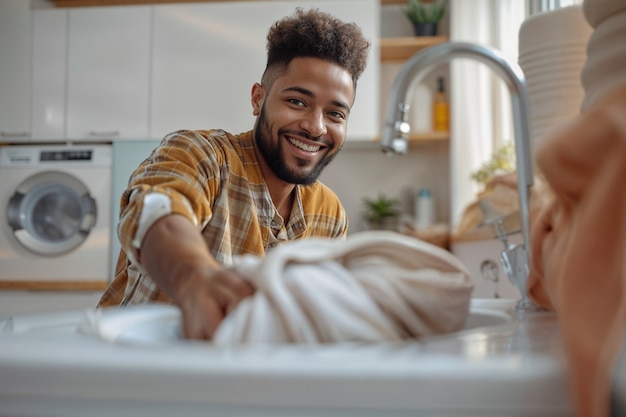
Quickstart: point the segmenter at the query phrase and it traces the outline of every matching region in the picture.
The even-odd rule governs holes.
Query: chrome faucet
[[[381,139],[382,150],[387,153],[406,154],[408,147],[408,136],[411,129],[409,122],[409,111],[414,91],[421,79],[433,69],[455,58],[472,58],[486,64],[500,76],[508,87],[512,103],[514,125],[518,191],[523,241],[521,245],[514,245],[507,240],[505,235],[497,233],[496,237],[504,243],[504,249],[501,255],[504,269],[512,283],[520,290],[522,298],[517,305],[518,312],[536,308],[527,295],[526,286],[530,262],[530,219],[529,208],[530,188],[533,184],[532,163],[530,145],[528,100],[524,75],[520,67],[515,63],[511,62],[500,52],[492,48],[464,42],[447,42],[430,47],[413,55],[403,66],[393,84],[389,99],[387,116]]]

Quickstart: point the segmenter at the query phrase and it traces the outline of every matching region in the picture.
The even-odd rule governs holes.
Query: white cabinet
[[[278,4],[248,3],[216,3],[155,6],[154,25],[154,45],[151,104],[152,115],[150,129],[151,137],[159,138],[171,131],[179,129],[196,129],[221,128],[235,133],[251,129],[254,122],[250,100],[250,92],[253,83],[259,81],[265,65],[264,28],[268,28],[277,13],[285,14],[286,9]]]
[[[66,134],[67,48],[67,21],[68,11],[61,9],[38,9],[33,11],[32,18],[32,100],[31,123],[32,140],[37,142],[63,140]]]
[[[280,17],[293,14],[296,7],[316,7],[328,11],[342,19],[358,23],[373,43],[367,68],[359,81],[357,99],[349,120],[348,140],[370,140],[378,135],[379,71],[379,0],[343,0],[192,3],[149,6],[93,7],[61,9],[47,8],[30,10],[27,1],[0,0],[0,130],[5,136],[4,141],[27,140],[45,141],[73,140],[80,141],[161,138],[171,131],[184,128],[191,129],[221,128],[234,132],[250,130],[254,122],[250,100],[250,93],[253,83],[259,81],[266,64],[266,39],[268,28]]]
[[[30,74],[31,64],[31,27],[30,2],[22,0],[0,0],[0,141],[7,142],[29,140],[30,134],[30,104],[31,78]]]
[[[108,140],[126,138],[146,138],[148,134],[148,108],[150,63],[151,7],[116,7],[65,9],[35,9],[32,13],[32,101],[31,123],[32,141],[84,140]]]
[[[67,138],[76,140],[93,139],[109,140],[120,138],[146,138],[148,134],[150,55],[150,43],[152,8],[145,6],[126,6],[122,7],[102,7],[69,9],[69,29],[67,84]]]
[[[356,100],[349,117],[347,140],[352,141],[372,140],[380,135],[379,119],[380,93],[380,54],[379,50],[380,26],[380,0],[343,0],[341,1],[312,1],[306,2],[308,7],[316,7],[329,12],[347,22],[354,22],[360,26],[365,36],[372,44],[369,55],[366,69],[359,80],[357,85]]]
[[[379,0],[341,0],[337,1],[292,1],[213,3],[154,6],[154,23],[150,137],[159,138],[174,130],[221,128],[235,133],[250,130],[254,123],[250,101],[252,84],[259,81],[266,64],[266,38],[269,27],[280,17],[293,14],[295,7],[316,7],[329,12],[344,20],[357,22],[373,42],[368,68],[359,81],[357,99],[349,120],[348,139],[371,139],[378,134],[378,76],[379,72],[378,37]]]

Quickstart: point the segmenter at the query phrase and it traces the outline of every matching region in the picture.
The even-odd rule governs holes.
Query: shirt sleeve
[[[118,225],[118,234],[122,248],[135,263],[137,255],[146,233],[155,222],[166,215],[175,214],[183,215],[200,229],[211,219],[213,202],[218,191],[220,166],[223,160],[223,153],[217,151],[207,138],[197,132],[187,131],[177,131],[165,137],[161,143],[152,153],[131,175],[128,186],[121,198],[120,219]]]

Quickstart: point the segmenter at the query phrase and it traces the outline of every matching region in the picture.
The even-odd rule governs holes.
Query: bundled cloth
[[[584,0],[584,16],[594,30],[587,45],[587,59],[580,75],[585,91],[581,114],[570,124],[563,126],[544,141],[536,154],[536,162],[555,194],[555,200],[538,219],[534,226],[531,244],[531,269],[528,281],[528,292],[533,301],[543,307],[555,310],[558,314],[568,363],[572,393],[578,417],[600,417],[623,415],[626,408],[626,389],[622,380],[620,356],[623,352],[626,333],[626,190],[623,183],[626,176],[626,125],[623,118],[626,113],[626,2],[622,0]]]
[[[346,240],[306,239],[291,242],[271,250],[264,257],[246,256],[239,258],[234,268],[257,288],[254,295],[241,301],[239,305],[226,316],[214,335],[213,342],[217,345],[227,345],[251,343],[300,343],[371,342],[394,341],[455,331],[462,329],[468,316],[472,287],[470,275],[460,260],[450,253],[434,245],[397,233],[382,231],[366,231],[349,236]]]

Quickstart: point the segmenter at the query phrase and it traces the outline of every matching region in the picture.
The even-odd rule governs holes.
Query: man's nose
[[[303,129],[309,133],[313,137],[319,137],[325,135],[327,132],[327,128],[324,113],[320,111],[311,111],[305,118],[302,125]]]

